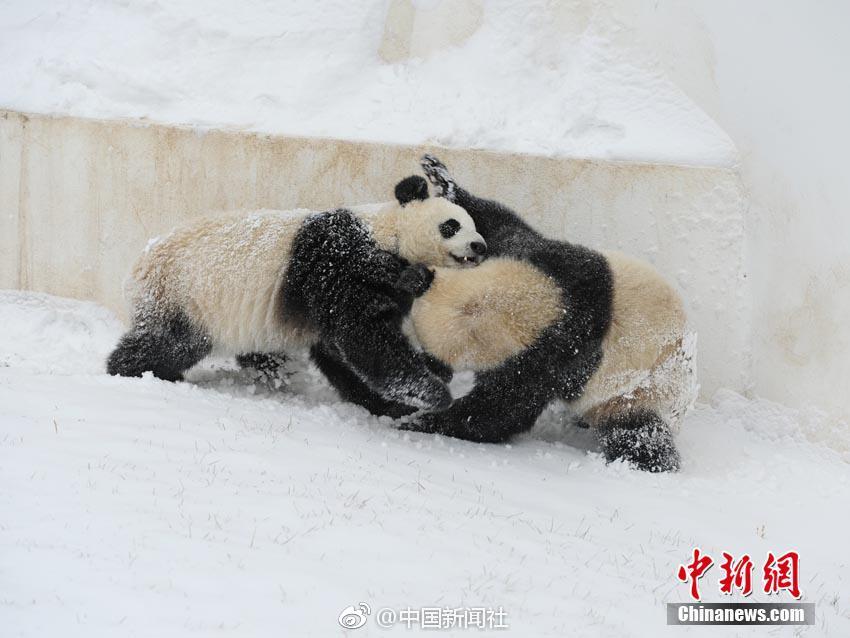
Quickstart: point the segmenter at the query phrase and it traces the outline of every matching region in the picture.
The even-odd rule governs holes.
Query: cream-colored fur
[[[562,314],[560,289],[548,276],[526,262],[505,258],[493,258],[470,270],[437,269],[434,280],[429,290],[414,302],[411,314],[415,335],[423,348],[455,369],[483,370],[494,366],[532,344],[539,334]]]
[[[678,428],[680,419],[691,405],[696,394],[695,365],[695,337],[687,332],[687,323],[682,301],[676,292],[650,264],[617,252],[603,252],[610,265],[614,279],[614,290],[612,323],[605,337],[601,364],[589,381],[582,396],[570,405],[589,425],[596,425],[612,414],[639,408],[652,409],[661,415],[672,429]]]
[[[617,252],[604,252],[615,278],[612,323],[603,343],[604,354],[600,366],[589,381],[581,398],[571,404],[575,413],[593,425],[613,413],[639,407],[653,408],[674,427],[692,401],[695,389],[692,338],[686,334],[686,319],[680,298],[668,283],[648,264]],[[490,260],[471,271],[438,271],[431,289],[414,303],[411,315],[416,336],[424,349],[457,369],[485,370],[492,367],[526,347],[563,312],[560,288],[543,273],[525,262],[504,258]]]
[[[262,210],[248,213],[226,213],[197,219],[150,243],[134,267],[127,288],[136,324],[179,310],[209,335],[216,350],[231,353],[279,351],[312,344],[317,336],[306,327],[288,322],[282,317],[280,296],[293,242],[300,227],[311,211],[301,209],[293,211]],[[413,201],[402,207],[396,202],[358,207],[354,212],[369,226],[375,240],[382,248],[398,253],[407,260],[437,266],[458,265],[452,255],[470,256],[471,241],[483,241],[466,211],[442,198],[430,198],[423,201]],[[460,221],[461,230],[449,240],[442,239],[438,225],[451,217]]]
[[[227,213],[195,220],[151,244],[135,265],[129,287],[133,307],[143,315],[135,320],[144,320],[147,313],[159,314],[179,310],[207,332],[218,349],[235,352],[280,351],[289,346],[309,344],[313,336],[294,326],[283,326],[278,310],[281,285],[297,230],[311,211],[306,210],[290,211],[263,210],[250,213]]]

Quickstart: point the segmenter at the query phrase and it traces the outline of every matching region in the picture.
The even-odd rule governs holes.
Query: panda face
[[[410,262],[419,262],[434,266],[455,267],[475,267],[484,260],[487,250],[486,242],[476,229],[474,222],[465,210],[443,198],[431,198],[410,202],[402,208],[399,223],[399,254]]]
[[[410,262],[419,262],[434,266],[457,267],[475,267],[484,260],[487,250],[486,242],[476,229],[474,221],[464,209],[442,197],[429,197],[424,178],[413,176],[405,179],[396,186],[396,196],[401,208],[399,218],[399,254]]]

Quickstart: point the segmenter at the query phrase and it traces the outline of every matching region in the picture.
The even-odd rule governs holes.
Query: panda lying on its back
[[[428,198],[426,180],[411,176],[396,186],[397,202],[354,211],[343,209],[317,214],[267,210],[246,214],[226,214],[195,220],[151,244],[135,265],[127,288],[132,304],[132,326],[106,361],[108,373],[136,377],[149,370],[162,379],[175,380],[213,350],[231,354],[280,352],[292,347],[312,346],[312,355],[322,369],[343,365],[355,372],[356,382],[376,394],[375,403],[387,413],[402,414],[417,408],[443,408],[452,400],[446,385],[427,368],[426,358],[412,348],[400,327],[414,296],[426,289],[434,275],[424,266],[474,266],[481,261],[487,247],[467,212],[444,198]]]

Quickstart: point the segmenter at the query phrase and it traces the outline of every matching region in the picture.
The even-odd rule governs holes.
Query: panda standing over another
[[[429,360],[415,349],[401,330],[414,296],[423,293],[434,275],[426,266],[470,267],[482,262],[487,247],[468,213],[444,198],[429,198],[426,179],[414,175],[396,185],[396,202],[352,210],[342,209],[316,214],[303,210],[224,214],[195,220],[152,242],[136,263],[126,288],[132,305],[132,325],[106,361],[109,374],[138,377],[147,370],[165,380],[180,380],[183,373],[209,354],[276,353],[299,347],[310,347],[313,358],[326,375],[343,366],[351,375],[341,392],[370,392],[372,410],[396,416],[421,408],[442,409],[452,400],[445,383],[428,368]]]
[[[695,390],[693,341],[687,333],[680,297],[648,264],[615,252],[602,253],[574,244],[546,238],[526,224],[516,213],[499,203],[478,198],[458,186],[438,159],[426,155],[421,165],[442,194],[468,211],[488,244],[490,258],[475,270],[454,272],[438,268],[430,289],[414,302],[411,314],[415,335],[426,352],[452,368],[476,371],[475,387],[444,411],[418,415],[405,429],[438,433],[479,442],[500,442],[531,428],[545,407],[554,400],[564,400],[580,421],[594,429],[607,460],[623,459],[646,471],[676,471],[680,463],[672,433],[693,401]]]

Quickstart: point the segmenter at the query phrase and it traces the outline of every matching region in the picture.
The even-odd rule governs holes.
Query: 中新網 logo
[[[799,587],[799,554],[793,550],[777,557],[773,552],[768,552],[761,571],[763,592],[767,594],[777,594],[781,591],[787,591],[793,598],[798,599],[802,596]],[[754,563],[749,555],[744,554],[737,560],[730,553],[722,552],[723,560],[720,564],[722,575],[718,582],[719,590],[722,594],[732,594],[733,590],[738,590],[744,598],[753,592],[753,579]],[[694,548],[691,561],[678,567],[677,578],[690,586],[690,596],[695,600],[700,600],[699,581],[714,564],[714,559],[710,556],[702,553],[699,548]]]

